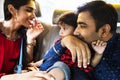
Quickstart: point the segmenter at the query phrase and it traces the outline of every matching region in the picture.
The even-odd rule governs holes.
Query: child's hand
[[[30,67],[34,67],[34,66],[38,67],[43,63],[43,59],[40,60],[36,62],[32,62],[28,64]]]
[[[31,68],[32,67],[36,66],[37,68],[37,64],[33,62],[32,62],[28,64]]]
[[[32,71],[39,71],[39,67],[38,69],[35,65],[34,67],[27,67],[27,70]]]
[[[93,49],[94,49],[96,53],[101,54],[103,53],[106,47],[107,43],[107,42],[102,41],[98,40],[93,42],[92,41],[92,45],[91,43]]]

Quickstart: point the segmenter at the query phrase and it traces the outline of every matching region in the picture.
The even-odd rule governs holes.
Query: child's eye
[[[66,28],[62,28],[65,30],[66,30]]]
[[[62,28],[65,30],[66,30],[69,28],[67,27]]]

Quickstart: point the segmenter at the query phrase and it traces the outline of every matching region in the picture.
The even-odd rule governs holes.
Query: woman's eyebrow
[[[35,9],[29,6],[25,7],[28,9],[35,10]]]

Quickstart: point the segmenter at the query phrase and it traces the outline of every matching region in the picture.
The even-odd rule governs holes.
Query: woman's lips
[[[33,27],[34,25],[35,27],[36,21],[37,20],[32,19],[34,20],[29,20],[29,25]]]

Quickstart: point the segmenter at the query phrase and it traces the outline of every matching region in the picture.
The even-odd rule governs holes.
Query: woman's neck
[[[10,40],[15,40],[19,38],[18,32],[19,28],[16,27],[14,23],[15,22],[9,21],[3,21],[1,25],[1,30],[3,35],[4,34],[6,37],[7,38]]]

